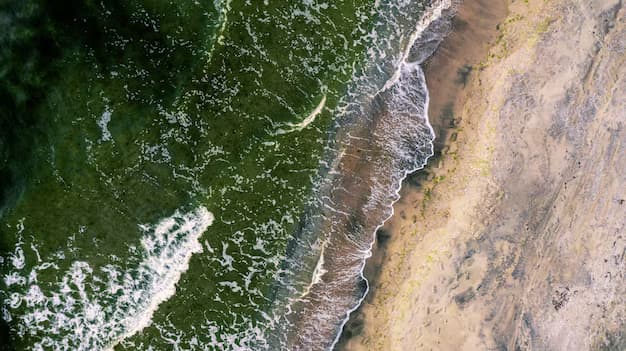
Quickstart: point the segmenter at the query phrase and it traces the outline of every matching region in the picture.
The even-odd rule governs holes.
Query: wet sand
[[[366,273],[372,289],[363,304],[346,325],[338,350],[626,350],[626,130],[626,14],[619,0],[497,1],[467,0],[460,6],[453,31],[425,68],[431,96],[430,118],[438,137],[437,151],[428,168],[406,180],[394,215],[378,233],[374,256],[367,262]]]

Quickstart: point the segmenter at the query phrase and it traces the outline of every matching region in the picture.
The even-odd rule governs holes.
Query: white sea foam
[[[9,287],[13,285],[21,285],[21,286],[25,285],[27,281],[25,277],[21,276],[19,273],[14,271],[4,276],[4,281],[6,286]]]
[[[34,307],[26,309],[32,318],[28,321],[21,320],[18,325],[22,325],[25,332],[51,336],[47,345],[45,340],[40,343],[40,348],[50,349],[52,344],[64,339],[68,349],[76,350],[97,349],[109,347],[149,325],[153,314],[160,303],[168,299],[173,293],[180,276],[187,268],[191,254],[203,251],[197,240],[202,231],[191,230],[192,232],[179,232],[181,237],[176,242],[151,240],[156,246],[145,246],[143,241],[135,253],[142,257],[136,269],[125,271],[117,265],[120,261],[111,260],[111,264],[97,268],[76,261],[68,271],[59,274],[63,279],[54,289],[34,288],[38,284],[27,282],[23,288],[15,279],[30,279],[31,273],[8,278],[16,282],[12,287],[21,292],[15,294],[15,304],[25,304],[27,293]],[[161,339],[171,343],[173,350],[190,348],[208,350],[253,350],[269,349],[264,336],[282,322],[276,315],[260,312],[265,322],[260,324],[255,320],[244,315],[237,315],[232,325],[225,326],[215,316],[208,313],[205,323],[191,325],[184,331],[171,323],[162,323],[152,326],[159,331]],[[407,62],[408,45],[401,49],[385,41],[385,32],[379,38],[373,32],[370,38],[376,37],[376,43],[387,48],[393,46],[395,51],[387,53],[383,50],[373,55],[389,64],[381,64],[380,72],[391,75],[383,80],[366,76],[362,81],[374,82],[378,86],[367,92],[373,94],[394,94],[400,104],[403,98],[410,98],[410,90],[404,91],[399,88],[403,76],[418,77],[403,82],[408,85],[419,80],[418,67]],[[325,272],[339,268],[326,263],[332,260],[330,248],[327,250],[328,241],[324,241],[311,254],[314,267],[311,276],[306,277],[305,285],[321,287],[334,283],[325,278]],[[226,293],[246,291],[254,274],[271,271],[273,267],[280,267],[282,257],[274,256],[262,262],[254,261],[248,272],[236,272],[246,277],[244,283],[226,280],[220,281],[221,277],[215,277],[215,281],[225,289]],[[212,254],[210,260],[218,261],[222,272],[232,272],[235,252],[241,249],[233,238],[233,245],[228,250],[228,243],[210,245],[205,240],[204,248]],[[315,118],[325,109],[326,98],[325,94],[319,105],[299,123],[286,123],[281,126],[289,132],[300,131],[315,124]],[[229,45],[229,39],[223,36],[227,22],[230,1],[215,0],[220,6],[220,19],[217,24],[217,43]],[[248,229],[256,233],[275,233],[281,231],[285,222],[294,223],[294,219],[284,219],[281,223],[270,222]],[[168,246],[180,259],[172,262],[173,266],[163,265],[156,244]],[[317,55],[314,51],[309,59],[301,65],[304,71],[313,75],[324,62],[316,61]],[[165,220],[156,225],[143,227],[146,236],[155,235],[160,224],[167,228],[175,223]],[[311,22],[325,18],[316,16],[316,11],[306,9],[301,12],[295,11],[293,16],[307,16]],[[154,161],[154,156],[169,158],[162,150],[149,148],[142,151]],[[254,249],[268,256],[271,246],[257,240]],[[344,217],[348,215],[344,207],[327,204],[329,210]],[[191,178],[194,169],[181,169],[173,175]],[[286,182],[268,172],[262,175],[276,182]],[[3,305],[2,312],[8,321],[11,317],[9,307]],[[354,256],[364,257],[370,253],[366,250],[357,250]],[[183,221],[185,215],[178,212],[172,216],[176,218],[175,222]],[[342,173],[333,166],[328,174],[335,176]],[[175,115],[167,115],[167,122],[178,123]],[[334,305],[336,313],[342,313],[349,309]],[[103,128],[103,142],[108,128],[109,116]],[[194,334],[209,341],[199,345]],[[48,264],[48,269],[54,269],[50,262],[43,262],[38,270],[44,269],[43,265]],[[51,325],[58,325],[57,334],[50,332]],[[259,57],[270,60],[259,47]],[[279,268],[276,280],[289,279],[278,276],[284,272]],[[304,0],[306,7],[319,2]],[[215,294],[215,301],[228,303]],[[346,156],[343,150],[339,150],[339,159]],[[348,135],[349,138],[364,139],[359,136]],[[136,277],[147,284],[137,284]],[[419,83],[414,89],[425,89]],[[272,98],[271,94],[262,92],[265,97]],[[392,187],[385,187],[386,196]],[[351,271],[353,279],[359,273]],[[306,46],[307,51],[310,43],[298,43]],[[407,37],[403,36],[402,43],[406,42]],[[209,189],[217,193],[221,189]],[[179,138],[172,133],[171,139]],[[147,345],[146,349],[151,350],[153,346]],[[283,189],[294,189],[286,185]],[[371,234],[369,226],[366,235]],[[218,157],[222,151],[214,153]],[[295,292],[297,297],[302,290]],[[262,330],[260,325],[269,329]],[[271,130],[277,130],[274,124]],[[353,298],[350,307],[355,304]],[[360,103],[352,101],[355,106]],[[391,127],[399,130],[397,125]],[[171,232],[178,231],[172,227]],[[43,290],[44,302],[41,296]]]
[[[225,44],[224,43],[224,34],[228,20],[228,14],[231,9],[231,4],[232,0],[215,0],[215,7],[219,10],[218,27],[216,38],[217,43],[221,45]]]
[[[110,140],[112,139],[112,135],[108,129],[108,125],[111,120],[112,114],[112,112],[108,106],[107,106],[102,114],[98,120],[97,123],[100,128],[102,133],[101,140],[101,141],[105,142]]]
[[[141,225],[141,259],[136,267],[128,271],[122,271],[117,265],[109,264],[96,271],[85,261],[73,261],[68,271],[62,274],[59,281],[51,292],[45,292],[32,280],[20,291],[13,292],[4,304],[2,312],[5,320],[17,319],[17,335],[37,335],[41,338],[32,349],[78,350],[110,350],[118,343],[150,325],[154,314],[160,304],[175,294],[176,286],[182,275],[188,268],[191,255],[202,252],[199,238],[213,221],[213,216],[205,207],[200,207],[186,214],[179,211],[153,225]],[[14,271],[2,277],[12,285],[26,285],[22,273]],[[56,263],[46,262],[34,267],[29,274],[54,267]],[[19,307],[25,310],[11,317],[11,311]],[[16,252],[22,251],[20,242]]]
[[[408,60],[411,49],[415,43],[432,23],[442,17],[443,12],[452,6],[451,0],[444,0],[437,3],[429,9],[416,25],[415,31],[412,32],[408,41],[408,45],[405,46],[396,62],[394,62],[395,70],[391,77],[385,83],[381,89],[376,93],[378,94],[387,90],[399,82],[403,70],[408,65],[420,64],[423,62],[409,62]]]
[[[401,54],[394,64],[395,69],[392,75],[375,95],[392,90],[391,97],[395,100],[394,108],[390,112],[391,117],[400,113],[406,108],[413,113],[420,113],[431,136],[430,147],[430,153],[422,161],[400,170],[401,174],[396,182],[391,197],[391,201],[387,206],[387,216],[374,228],[368,248],[364,250],[362,262],[359,268],[359,276],[366,282],[366,290],[359,301],[355,304],[345,313],[345,317],[341,322],[334,340],[329,348],[333,350],[341,336],[341,332],[353,312],[358,309],[369,292],[369,283],[364,274],[366,260],[371,257],[376,233],[394,213],[393,204],[399,199],[402,182],[408,175],[424,167],[427,161],[434,153],[433,141],[435,137],[435,133],[429,121],[428,112],[429,100],[428,89],[421,66],[422,61],[409,62],[410,51],[416,43],[432,24],[441,19],[444,11],[452,9],[454,5],[452,0],[439,0],[434,2],[417,24]],[[402,134],[406,132],[398,129],[392,117],[392,121],[387,121],[389,129],[397,131],[400,135],[396,143],[393,143],[392,148],[402,148]],[[415,105],[421,100],[416,96],[415,92],[422,92],[424,96],[422,105],[415,109]],[[419,87],[413,87],[414,77],[416,73]],[[406,153],[401,150],[396,150],[401,155]],[[423,60],[429,55],[422,55]],[[407,79],[403,85],[403,78]]]
[[[325,163],[324,175],[318,184],[317,201],[298,239],[297,249],[289,256],[287,272],[310,272],[307,277],[292,275],[294,283],[284,288],[285,304],[278,305],[273,314],[285,316],[279,324],[277,342],[283,350],[307,348],[318,350],[333,348],[339,338],[339,333],[351,314],[363,301],[355,296],[362,296],[363,271],[366,259],[370,257],[375,232],[393,211],[392,206],[399,197],[398,192],[402,179],[423,166],[433,153],[434,132],[428,121],[428,93],[420,63],[428,54],[416,55],[413,51],[427,38],[423,37],[452,5],[451,0],[438,0],[422,12],[418,2],[400,1],[383,1],[375,3],[378,20],[362,44],[367,46],[367,60],[360,69],[355,69],[347,92],[334,111],[338,126]],[[363,168],[356,175],[344,169],[354,161]],[[356,197],[359,208],[354,208],[355,202],[344,200],[346,195],[351,199]],[[357,181],[363,186],[346,186]],[[310,244],[321,240],[325,245]],[[325,274],[333,279],[324,279]],[[421,15],[418,21],[414,16]]]
[[[325,240],[322,244],[318,261],[312,275],[311,283],[306,287],[304,291],[299,298],[304,298],[309,294],[311,289],[313,286],[322,282],[322,277],[328,271],[324,267],[325,259],[324,261],[324,256],[326,245],[328,244],[328,240]]]
[[[326,94],[324,94],[320,102],[312,112],[299,123],[285,123],[285,126],[289,128],[287,129],[280,128],[273,134],[277,135],[289,133],[297,131],[301,131],[311,124],[320,113],[322,113],[326,103]]]

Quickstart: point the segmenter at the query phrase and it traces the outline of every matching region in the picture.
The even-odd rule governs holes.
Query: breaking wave
[[[367,281],[363,274],[365,262],[370,256],[376,230],[391,216],[393,203],[398,200],[400,184],[407,175],[423,167],[433,152],[434,133],[428,121],[428,91],[421,65],[434,51],[449,29],[449,18],[454,10],[451,1],[433,1],[416,22],[411,22],[411,11],[419,11],[412,2],[382,4],[378,10],[385,18],[372,33],[369,65],[355,75],[349,93],[340,105],[337,125],[334,131],[333,142],[327,151],[327,161],[319,181],[314,204],[310,206],[299,233],[294,240],[285,271],[293,274],[279,294],[286,302],[275,306],[276,324],[279,331],[273,342],[283,350],[321,350],[333,348],[351,312],[357,308],[367,292]]]
[[[66,272],[57,274],[61,277],[48,294],[39,287],[37,277],[44,270],[59,270],[59,262],[40,262],[29,272],[22,272],[25,263],[23,248],[19,244],[10,258],[15,270],[4,276],[6,286],[19,285],[26,287],[24,295],[16,292],[10,295],[8,303],[3,306],[3,319],[12,321],[12,310],[19,310],[17,329],[20,336],[36,337],[38,341],[33,344],[33,350],[84,350],[109,349],[150,325],[152,316],[160,304],[175,294],[176,286],[182,275],[188,268],[192,255],[203,251],[199,238],[213,221],[213,215],[202,206],[191,212],[185,213],[178,211],[154,225],[139,225],[143,234],[140,248],[130,247],[129,251],[139,251],[141,259],[135,268],[125,271],[114,264],[107,264],[97,269],[82,261],[74,261]]]
[[[21,344],[30,349],[81,350],[131,349],[150,350],[325,350],[333,347],[346,321],[368,291],[362,268],[371,253],[374,232],[391,214],[402,178],[423,166],[432,153],[434,134],[427,117],[428,93],[421,65],[433,52],[448,29],[446,20],[453,11],[451,0],[414,1],[402,0],[372,1],[354,11],[348,4],[318,1],[286,2],[283,8],[259,2],[217,0],[212,12],[195,3],[165,28],[158,25],[167,16],[139,11],[133,13],[149,39],[166,32],[170,37],[152,44],[133,33],[122,41],[116,34],[111,48],[123,53],[133,48],[148,57],[149,65],[121,59],[85,85],[94,95],[72,96],[74,109],[89,105],[84,116],[58,116],[72,132],[51,147],[49,183],[28,190],[31,197],[3,223],[2,231],[17,239],[13,252],[0,258],[4,286],[2,315]],[[211,29],[196,38],[197,25],[186,32],[181,22],[201,11]],[[144,224],[166,208],[179,210],[153,224]],[[213,207],[182,210],[193,199]],[[161,96],[162,90],[174,89],[172,102]],[[179,63],[190,57],[198,58],[187,67]],[[43,199],[57,203],[49,212]],[[210,225],[214,235],[201,237]]]

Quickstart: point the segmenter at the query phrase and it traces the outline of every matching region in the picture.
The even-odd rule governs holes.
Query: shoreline
[[[455,119],[466,98],[467,81],[474,66],[486,57],[487,53],[498,33],[497,24],[506,17],[506,0],[499,0],[490,14],[491,18],[483,22],[473,21],[492,5],[489,0],[468,0],[455,5],[457,10],[451,21],[451,30],[432,55],[422,65],[429,93],[428,120],[435,134],[433,153],[424,167],[406,176],[403,181],[399,190],[400,198],[393,206],[394,214],[379,227],[375,234],[376,238],[372,250],[372,256],[365,262],[364,275],[369,283],[369,291],[344,325],[334,349],[339,350],[346,350],[354,348],[349,341],[353,334],[359,334],[362,323],[362,306],[371,303],[375,295],[380,271],[390,250],[386,245],[394,218],[398,216],[398,209],[403,213],[408,192],[418,192],[434,179],[436,169],[442,158],[442,152],[447,149],[456,138],[455,131],[461,121]]]
[[[302,348],[309,344],[319,344],[323,348],[334,347],[339,337],[338,330],[347,321],[350,314],[361,302],[365,287],[365,279],[362,274],[365,261],[370,255],[376,230],[393,212],[393,205],[399,198],[400,183],[407,175],[423,168],[433,149],[431,141],[434,131],[425,119],[428,96],[422,69],[415,62],[422,62],[423,56],[415,58],[411,49],[424,31],[440,20],[441,14],[449,10],[451,0],[441,0],[434,3],[414,27],[408,27],[410,35],[394,65],[396,69],[386,82],[383,89],[364,96],[365,109],[358,108],[353,114],[342,134],[336,136],[341,151],[331,166],[347,176],[336,176],[327,186],[332,190],[324,201],[324,217],[315,227],[327,227],[328,237],[315,248],[321,251],[311,263],[314,278],[307,282],[306,293],[289,306],[294,317],[293,326],[287,336],[287,344],[292,348]],[[323,279],[316,280],[317,272],[323,259],[323,267],[337,267],[337,269],[323,269]],[[328,323],[330,316],[341,313],[340,325]],[[411,94],[417,99],[408,104],[403,103],[405,94]],[[328,309],[322,308],[330,299],[334,302]],[[408,128],[400,129],[395,127],[406,123]],[[307,315],[307,319],[297,318],[298,315]],[[373,157],[384,162],[371,162]],[[436,49],[431,44],[429,54]],[[358,284],[354,284],[354,277],[359,279]],[[418,117],[421,123],[415,123]]]
[[[624,97],[623,43],[619,40],[626,32],[621,2],[616,0],[574,0],[513,2],[502,0],[499,10],[485,0],[465,1],[460,5],[453,30],[424,67],[431,100],[429,119],[436,133],[435,154],[424,169],[405,179],[393,215],[377,233],[373,254],[363,271],[371,286],[367,297],[346,323],[336,350],[385,350],[392,349],[475,350],[496,348],[515,349],[573,349],[626,347],[626,290],[619,281],[626,276],[623,249],[626,253],[623,236],[612,239],[624,230],[624,176],[618,172],[626,165],[624,147],[624,128],[618,117],[626,111]],[[589,112],[586,101],[597,98],[609,102]],[[592,204],[599,198],[614,199],[601,206]],[[582,88],[578,77],[584,77]]]

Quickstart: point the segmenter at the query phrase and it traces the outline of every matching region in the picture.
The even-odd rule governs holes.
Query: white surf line
[[[105,105],[105,109],[101,116],[98,120],[97,123],[101,130],[102,134],[100,141],[102,142],[106,142],[112,140],[112,135],[109,130],[108,125],[111,120],[112,114],[113,111],[110,109],[108,105]]]
[[[351,314],[359,308],[369,293],[370,287],[369,280],[365,276],[364,271],[366,262],[372,255],[372,251],[375,241],[376,232],[394,215],[394,205],[400,198],[400,191],[404,180],[410,174],[424,168],[426,165],[429,157],[434,155],[434,145],[432,142],[430,156],[426,158],[423,164],[414,169],[405,171],[394,192],[396,200],[392,201],[390,215],[381,222],[375,229],[372,235],[372,240],[369,248],[366,252],[366,256],[361,264],[360,277],[366,282],[366,289],[361,299],[356,303],[354,307],[346,312],[346,316],[339,327],[334,340],[328,350],[333,350],[339,341],[346,323],[350,320]],[[404,51],[404,54],[396,71],[390,80],[388,80],[379,93],[385,90],[395,84],[399,80],[402,67],[405,63],[411,48],[421,33],[433,22],[441,17],[443,10],[449,9],[453,6],[451,0],[441,0],[431,11],[430,16],[425,16],[429,21],[421,20],[416,27],[407,46]],[[435,133],[429,121],[428,113],[429,101],[429,95],[425,80],[423,82],[423,88],[426,92],[424,107],[424,118],[434,141]],[[435,17],[433,14],[439,14]]]
[[[4,301],[0,307],[1,318],[15,321],[19,336],[31,334],[42,338],[33,345],[33,350],[53,349],[84,351],[111,350],[122,341],[134,335],[152,324],[152,318],[159,305],[176,294],[176,286],[184,273],[188,270],[192,255],[204,251],[199,239],[214,220],[214,215],[202,206],[189,212],[176,211],[173,215],[159,220],[156,224],[138,225],[143,233],[138,250],[138,266],[125,271],[112,262],[95,271],[86,261],[74,261],[65,273],[58,272],[58,281],[53,289],[44,292],[37,284],[37,273],[48,268],[59,269],[55,262],[65,258],[53,255],[52,260],[41,263],[29,271],[24,271],[26,259],[22,247],[21,233],[24,225],[20,222],[17,227],[19,241],[16,245],[14,254],[8,257],[14,269],[2,277],[6,285],[22,291],[11,293],[9,300]],[[11,316],[11,311],[20,309],[15,316]]]
[[[298,123],[285,123],[286,127],[287,126],[291,128],[286,130],[281,128],[276,131],[273,135],[278,135],[290,133],[296,131],[301,131],[311,124],[315,119],[323,110],[325,106],[326,100],[326,94],[324,94],[319,104],[305,119]]]
[[[121,322],[124,327],[124,333],[120,335],[105,348],[106,351],[113,351],[114,347],[122,341],[151,325],[153,316],[160,304],[173,296],[176,292],[176,286],[182,275],[189,267],[189,262],[193,254],[203,252],[203,248],[198,239],[214,221],[214,215],[204,207],[200,207],[194,211],[182,216],[183,222],[178,228],[177,220],[171,217],[162,220],[154,229],[154,237],[145,237],[140,241],[147,255],[141,266],[148,271],[152,271],[156,276],[152,291],[153,295],[145,306],[134,314],[128,316]],[[181,247],[175,248],[168,247],[174,239],[183,233],[188,233]]]
[[[231,4],[232,0],[223,0],[219,2],[220,9],[219,16],[218,20],[220,24],[217,34],[217,40],[216,40],[218,44],[223,45],[224,43],[224,36],[223,34],[225,30],[228,19],[228,14],[231,9]]]
[[[325,249],[328,243],[328,238],[322,242],[321,252],[317,263],[312,275],[311,283],[305,288],[304,292],[300,295],[299,299],[303,299],[305,297],[309,294],[312,287],[318,283],[322,282],[322,277],[327,271],[323,266],[325,262],[324,257]]]
[[[396,65],[396,69],[391,78],[387,80],[383,87],[377,91],[375,95],[377,95],[387,90],[398,82],[401,76],[402,70],[406,64],[420,64],[423,62],[408,63],[407,59],[410,53],[411,48],[416,41],[428,27],[435,21],[441,18],[444,10],[449,9],[452,5],[451,0],[443,0],[435,7],[430,9],[429,13],[418,22],[416,26],[416,30],[409,36],[409,41]]]

